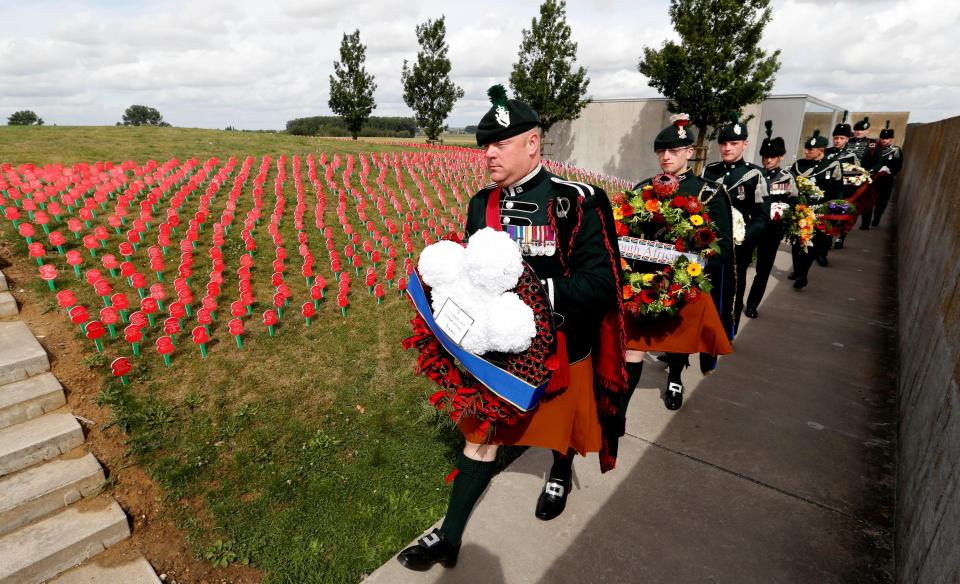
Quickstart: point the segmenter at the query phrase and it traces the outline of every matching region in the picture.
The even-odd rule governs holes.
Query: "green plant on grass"
[[[250,561],[249,555],[239,551],[235,551],[233,542],[229,541],[217,540],[204,549],[202,556],[206,560],[218,567],[225,567],[233,563],[237,563],[243,565],[248,565]]]

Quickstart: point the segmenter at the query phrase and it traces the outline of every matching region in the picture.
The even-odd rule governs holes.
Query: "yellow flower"
[[[617,207],[613,209],[613,215],[615,219],[619,221],[623,219],[623,212],[621,208]]]
[[[702,216],[698,215],[692,215],[689,219],[690,223],[694,225],[695,226],[699,226],[703,224],[704,222]]]
[[[693,277],[699,276],[702,272],[702,268],[699,263],[695,262],[690,262],[687,266],[687,274]]]
[[[656,276],[652,273],[644,273],[642,277],[642,280],[644,284],[648,284],[652,283],[655,277]]]

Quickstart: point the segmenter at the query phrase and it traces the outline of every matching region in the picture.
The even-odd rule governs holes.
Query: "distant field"
[[[375,143],[378,150],[400,150],[412,144],[423,144],[423,139],[361,138],[357,141],[288,135],[280,133],[248,132],[182,128],[91,126],[0,126],[0,161],[14,165],[25,163],[41,164],[87,162],[103,160],[128,160],[142,161],[152,159],[162,161],[171,158],[249,155],[308,153],[324,149],[345,153],[368,152]],[[450,134],[443,137],[444,144],[460,146],[475,146],[474,136]]]

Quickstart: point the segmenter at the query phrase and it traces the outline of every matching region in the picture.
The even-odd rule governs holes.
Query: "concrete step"
[[[127,517],[116,501],[108,497],[102,497],[73,505],[58,513],[0,537],[0,584],[31,584],[43,582],[101,552],[108,547],[128,537],[130,533]]]
[[[0,430],[0,477],[28,467],[41,461],[48,460],[79,446],[85,441],[81,426],[70,413],[50,413],[35,419]]]
[[[0,385],[14,382],[45,372],[49,370],[49,362],[45,351],[24,322],[18,320],[0,322]]]
[[[65,397],[61,384],[51,373],[47,372],[27,379],[0,386],[0,429],[27,421],[41,416],[60,407],[65,404]]]
[[[66,572],[51,580],[46,584],[160,584],[161,582],[150,564],[143,556],[138,554],[133,560],[109,565],[101,565],[95,560],[79,567]]]
[[[95,492],[104,480],[104,474],[101,466],[93,454],[88,453],[75,458],[62,458],[47,462],[8,476],[0,478],[0,535],[8,533],[52,512],[67,506]]]
[[[16,301],[11,293],[7,291],[0,291],[0,318],[7,317],[17,316],[19,313],[18,307]]]

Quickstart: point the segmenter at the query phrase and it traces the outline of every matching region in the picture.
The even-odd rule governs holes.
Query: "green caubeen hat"
[[[507,99],[506,89],[502,85],[498,84],[489,88],[487,93],[491,100],[492,106],[482,118],[477,127],[476,138],[478,146],[482,146],[518,135],[534,128],[540,125],[540,117],[528,104],[516,99]]]
[[[689,129],[690,119],[689,115],[685,113],[678,113],[670,116],[670,125],[659,132],[654,141],[654,151],[692,146],[696,140],[696,136],[692,129]]]
[[[836,125],[833,131],[833,136],[842,136],[851,137],[854,135],[851,127],[847,120],[849,113],[846,109],[843,113],[842,119],[840,123]]]
[[[729,122],[720,128],[717,139],[718,143],[722,143],[741,140],[746,140],[748,136],[746,124],[740,121],[740,116],[739,112],[731,112],[728,116]]]
[[[772,158],[786,155],[785,143],[782,137],[772,137],[773,122],[768,120],[764,123],[765,129],[765,137],[761,144],[759,152],[762,157]]]
[[[804,141],[804,148],[826,148],[828,144],[827,138],[824,136],[822,136],[819,129],[815,129],[812,135]]]

